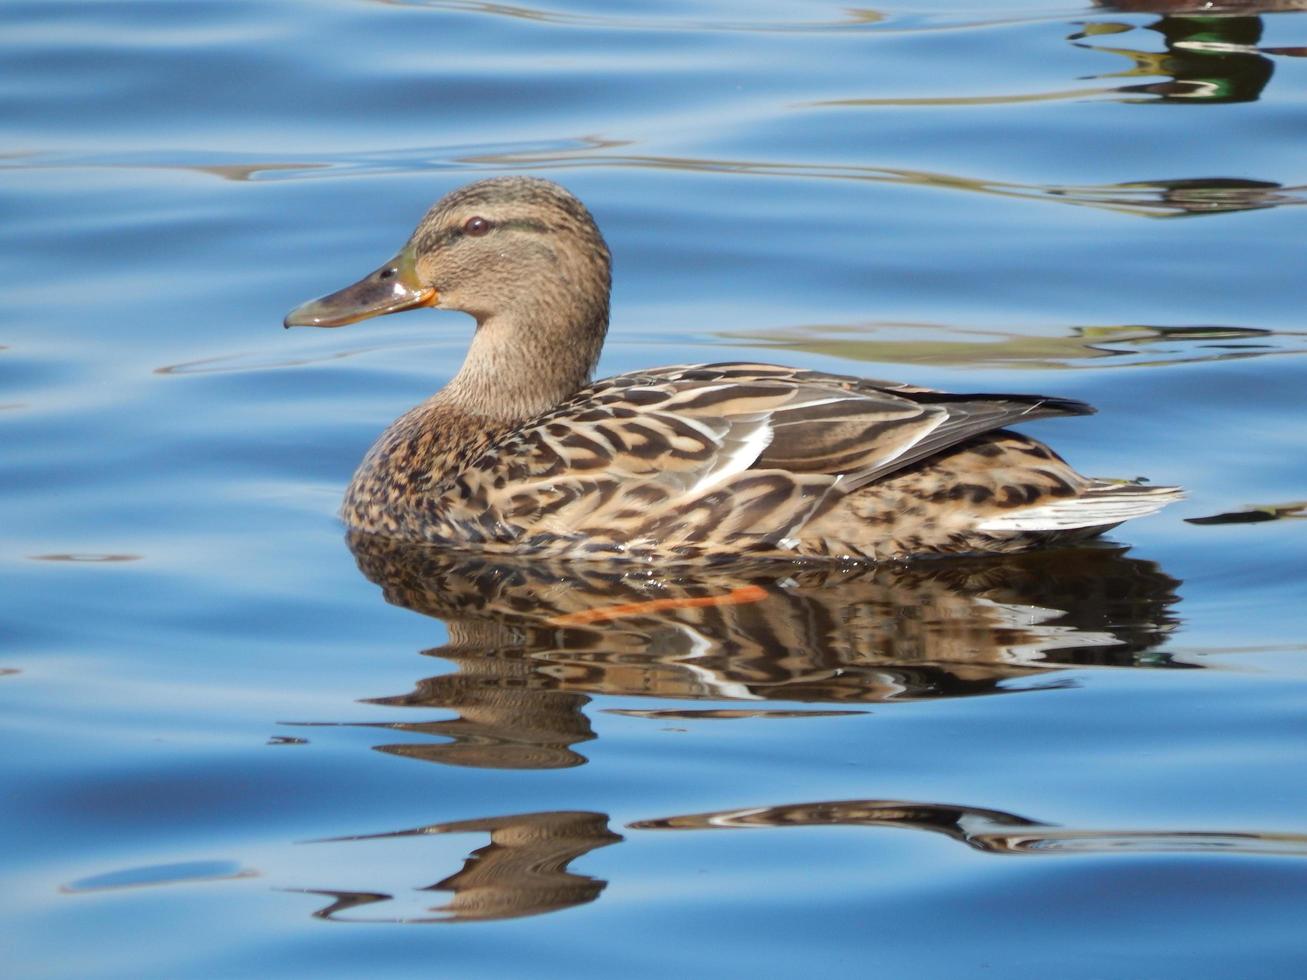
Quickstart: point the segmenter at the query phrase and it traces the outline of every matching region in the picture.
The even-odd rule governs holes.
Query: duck
[[[284,326],[334,327],[421,307],[470,313],[476,324],[464,362],[446,386],[392,423],[369,450],[347,487],[340,514],[351,532],[463,550],[546,559],[709,563],[743,559],[881,561],[956,554],[1008,553],[1086,540],[1180,498],[1181,488],[1081,476],[1047,445],[1010,427],[1037,419],[1093,413],[1081,400],[1041,395],[943,392],[915,385],[764,363],[722,362],[653,367],[592,381],[610,322],[611,254],[592,214],[577,197],[552,180],[502,175],[453,190],[430,208],[399,253],[360,281],[291,310]]]

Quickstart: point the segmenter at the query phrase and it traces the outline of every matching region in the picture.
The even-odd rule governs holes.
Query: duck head
[[[457,189],[436,203],[421,221],[405,246],[391,259],[359,281],[336,292],[302,304],[285,317],[284,326],[338,327],[373,317],[424,306],[468,312],[481,324],[496,318],[526,321],[570,319],[593,322],[600,315],[606,329],[610,271],[609,251],[590,213],[573,195],[555,183],[537,178],[507,177],[480,181]]]

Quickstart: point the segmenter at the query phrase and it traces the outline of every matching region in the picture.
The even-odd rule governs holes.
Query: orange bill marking
[[[657,599],[640,602],[620,604],[550,617],[548,621],[551,625],[565,626],[582,625],[615,619],[657,613],[677,609],[733,605],[757,602],[767,597],[768,591],[756,585],[737,587],[724,595],[712,596]]]

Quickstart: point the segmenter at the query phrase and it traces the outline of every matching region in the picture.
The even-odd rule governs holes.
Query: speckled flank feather
[[[590,384],[588,379],[607,327],[608,250],[583,205],[556,184],[527,178],[503,178],[463,187],[435,206],[409,241],[421,287],[439,296],[438,306],[471,311],[479,323],[467,360],[447,388],[391,425],[367,456],[347,491],[343,515],[350,527],[376,535],[494,552],[569,558],[710,560],[737,556],[884,559],[927,554],[1012,551],[1090,536],[1178,498],[1179,490],[1110,483],[1083,478],[1043,444],[1005,428],[1024,421],[1093,411],[1078,401],[1027,395],[943,393],[908,385],[753,363],[686,365],[633,372]],[[460,231],[474,215],[496,229],[473,238]]]
[[[1087,481],[1040,442],[997,428],[1014,421],[1089,411],[1072,401],[996,395],[958,396],[774,366],[732,363],[665,368],[619,376],[586,387],[549,414],[498,429],[470,425],[435,401],[415,410],[391,428],[361,468],[346,497],[345,517],[354,528],[404,539],[553,556],[703,559],[716,554],[784,555],[882,559],[929,553],[1019,550],[1051,535],[1074,540],[1125,519],[1117,507],[1098,511],[1099,503],[1145,489],[1152,510],[1172,497],[1175,491]],[[1049,522],[1050,507],[1072,514],[1079,503],[1089,516],[1080,523]],[[1033,526],[1012,526],[1024,514]]]

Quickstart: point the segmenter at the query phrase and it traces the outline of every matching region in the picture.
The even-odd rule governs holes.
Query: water
[[[475,2],[69,3],[5,4],[0,89],[0,276],[0,698],[5,739],[0,964],[18,977],[794,975],[838,971],[924,977],[1292,977],[1307,970],[1304,583],[1304,297],[1301,263],[1307,24],[1287,3],[1234,3],[1236,16],[1178,16],[1174,2],[1071,6],[913,2],[876,10],[794,2],[480,4]],[[535,578],[404,554],[351,549],[333,513],[352,468],[384,424],[451,376],[470,332],[456,314],[413,313],[334,332],[280,330],[287,308],[360,276],[394,251],[431,200],[476,176],[524,171],[562,180],[592,207],[616,255],[615,321],[600,371],[698,359],[758,358],[965,390],[1045,392],[1094,402],[1098,416],[1031,424],[1084,472],[1186,484],[1188,500],[1116,532],[1109,548],[831,576],[751,572],[705,581],[543,569]],[[1268,506],[1260,520],[1185,521]],[[595,617],[616,595],[632,612]]]

